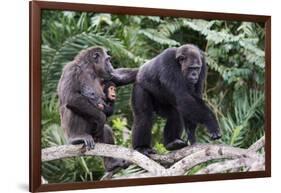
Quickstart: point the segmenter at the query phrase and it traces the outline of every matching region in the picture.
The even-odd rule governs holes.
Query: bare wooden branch
[[[66,145],[47,148],[42,150],[42,161],[47,161],[59,159],[64,158],[79,156],[94,156],[113,157],[122,159],[127,160],[141,167],[146,170],[155,175],[160,175],[158,176],[164,175],[165,171],[165,168],[156,162],[152,160],[140,153],[131,149],[119,146],[106,144],[97,143],[94,149],[87,151],[83,148],[82,149],[82,145]]]
[[[114,179],[127,179],[140,178],[155,177],[156,177],[156,176],[148,172],[144,172],[146,173],[136,174],[134,174],[126,176],[114,177]]]
[[[228,160],[221,162],[214,163],[209,165],[205,168],[204,168],[196,173],[197,174],[208,174],[219,173],[223,173],[229,170],[235,169],[248,166],[249,165],[251,165],[248,163],[253,161],[253,159],[242,158],[238,158],[240,159]]]
[[[186,171],[197,165],[205,162],[210,160],[223,159],[230,159],[241,158],[241,157],[258,159],[259,157],[257,154],[253,153],[248,153],[248,151],[244,149],[236,148],[228,146],[216,145],[210,145],[210,146],[186,157],[177,162],[169,168],[167,172],[171,175],[182,175],[186,173]]]
[[[156,161],[161,164],[166,165],[171,165],[180,160],[192,154],[208,148],[210,147],[215,148],[223,148],[228,150],[231,152],[236,152],[236,153],[255,156],[255,154],[250,154],[254,151],[250,151],[250,153],[248,150],[239,148],[235,148],[231,146],[223,144],[195,144],[197,145],[189,146],[188,146],[179,150],[175,151],[169,153],[164,155],[152,154],[151,153],[150,158]],[[258,146],[259,148],[261,144],[259,144]]]
[[[262,148],[263,146],[264,148],[265,142],[265,136],[262,137],[247,149],[250,151],[255,152]]]
[[[253,160],[253,161],[249,167],[249,171],[261,171],[265,170],[265,159],[263,156],[261,159]]]
[[[163,155],[155,154],[151,154],[149,157],[155,161],[159,162],[159,163],[164,165],[168,165],[168,166],[173,164],[177,161],[187,156],[205,148],[209,146],[211,144],[195,144],[197,145],[188,146],[179,150],[173,151],[167,154]]]
[[[264,161],[264,156],[263,153],[259,159],[244,158],[244,157],[232,160],[226,160],[222,162],[219,162],[211,164],[196,173],[197,174],[205,174],[218,173],[222,173],[228,171],[237,171],[235,170],[243,167],[247,167],[247,170],[252,171],[260,171],[266,169],[264,168],[265,164]],[[255,152],[264,147],[265,141],[265,137],[263,136],[246,150],[249,152]]]
[[[165,155],[152,154],[149,158],[142,154],[134,150],[119,146],[98,143],[94,149],[88,151],[81,145],[66,145],[47,148],[42,150],[42,161],[47,161],[78,156],[98,156],[120,158],[132,162],[147,171],[147,172],[136,173],[124,178],[134,178],[160,176],[170,176],[183,175],[190,169],[199,164],[212,160],[220,160],[219,162],[211,164],[195,174],[219,173],[241,168],[244,167],[245,170],[250,171],[255,171],[264,170],[264,154],[259,154],[256,152],[264,146],[264,136],[247,149],[237,148],[228,145],[220,144],[199,144],[186,147],[176,151],[171,152]],[[109,179],[113,176],[114,172],[104,176],[103,180]],[[162,165],[171,167],[166,169]],[[123,178],[122,176],[117,178]]]

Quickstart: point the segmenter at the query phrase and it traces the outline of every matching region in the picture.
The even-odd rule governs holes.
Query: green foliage
[[[156,142],[156,145],[155,143],[154,147],[156,150],[158,154],[164,154],[169,152],[165,149],[165,147],[163,143]]]
[[[117,145],[121,145],[126,147],[130,147],[131,142],[130,138],[131,132],[127,127],[127,119],[125,118],[120,118],[120,116],[114,116],[111,122],[112,124],[111,126],[113,130],[115,137],[115,141]]]
[[[139,167],[135,165],[130,165],[129,167],[121,171],[113,176],[114,177],[124,177],[132,175],[136,175],[145,173],[146,171]]]
[[[222,139],[216,142],[211,142],[205,129],[202,125],[196,132],[198,141],[202,143],[224,143],[239,147],[248,147],[255,141],[264,134],[264,78],[265,72],[264,49],[264,25],[257,23],[214,20],[209,21],[192,19],[163,17],[118,15],[113,15],[101,13],[94,13],[44,10],[42,14],[42,44],[41,48],[42,56],[41,62],[42,70],[42,148],[66,143],[60,124],[56,91],[57,83],[64,65],[73,59],[80,50],[93,46],[102,46],[110,50],[114,67],[137,67],[169,47],[181,45],[187,43],[193,43],[205,51],[209,68],[204,95],[204,99],[216,114],[222,131]],[[77,157],[42,163],[42,175],[50,182],[63,182],[90,181],[100,179],[104,172],[103,166],[100,158],[86,157]],[[118,88],[118,98],[116,102],[115,114],[109,118],[108,123],[113,129],[117,145],[131,147],[131,135],[132,115],[130,107],[131,85]],[[166,122],[159,117],[155,117],[155,123],[152,130],[154,148],[160,153],[166,153],[163,143],[163,128]],[[115,176],[124,176],[145,172],[136,166],[131,166]],[[204,163],[192,169],[187,175],[192,175],[201,168],[205,167],[210,163]]]

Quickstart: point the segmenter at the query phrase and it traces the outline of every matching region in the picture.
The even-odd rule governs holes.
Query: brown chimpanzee
[[[92,47],[80,52],[73,61],[69,63],[64,67],[58,86],[58,93],[60,109],[61,125],[65,132],[66,138],[70,144],[77,144],[84,143],[87,149],[94,148],[95,143],[94,140],[100,142],[112,144],[114,143],[111,127],[105,126],[106,116],[99,108],[103,108],[105,97],[101,82],[105,80],[110,79],[119,86],[131,83],[135,81],[136,76],[138,69],[118,69],[114,70],[110,61],[110,57],[105,49],[101,47]],[[116,167],[122,166],[126,163],[122,160],[112,158],[110,159],[105,159],[105,167],[108,172]],[[84,95],[81,93],[87,93],[90,97]]]
[[[211,110],[207,107],[202,99],[202,94],[206,73],[206,67],[204,55],[200,49],[194,45],[187,44],[177,48],[169,48],[140,67],[133,90],[132,99],[132,104],[134,116],[133,131],[133,148],[145,154],[156,153],[151,147],[151,130],[153,122],[153,113],[155,112],[166,119],[166,124],[164,128],[164,141],[165,147],[169,150],[173,150],[181,148],[188,144],[181,139],[181,135],[183,126],[187,129],[189,140],[191,144],[195,143],[195,134],[196,124],[200,123],[206,126],[211,135],[211,139],[217,139],[221,137],[218,124],[215,116]]]

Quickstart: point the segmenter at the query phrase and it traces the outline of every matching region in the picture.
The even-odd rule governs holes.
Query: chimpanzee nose
[[[194,77],[198,76],[197,75],[197,73],[196,72],[192,72],[191,76],[192,75]]]
[[[112,72],[113,74],[113,68],[109,68],[108,67],[107,72],[111,74]]]

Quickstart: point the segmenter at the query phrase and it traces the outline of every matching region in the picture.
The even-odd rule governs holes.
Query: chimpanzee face
[[[116,87],[114,86],[110,86],[108,89],[108,97],[107,95],[108,99],[110,99],[111,101],[115,101],[117,96],[116,93]]]
[[[200,73],[201,73],[202,63],[200,51],[199,49],[193,46],[188,46],[186,45],[179,48],[178,47],[177,56],[177,61],[179,64],[181,68],[181,71],[184,77],[188,82],[189,83],[195,84],[198,82]]]
[[[94,60],[95,63],[94,68],[95,68],[97,73],[101,78],[108,79],[111,77],[111,73],[113,72],[113,68],[111,62],[111,58],[107,53],[105,49],[100,48],[98,49],[93,50],[93,54],[92,56]]]

